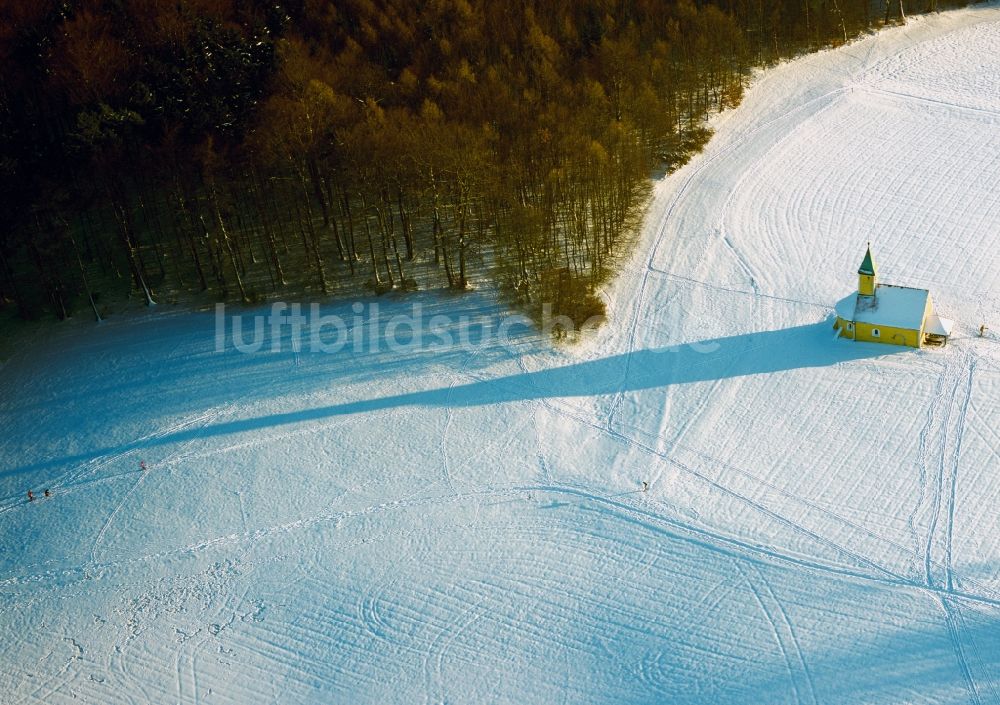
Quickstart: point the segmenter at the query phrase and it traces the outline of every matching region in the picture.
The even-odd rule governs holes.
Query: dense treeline
[[[882,0],[579,0],[575,1],[405,0],[2,0],[0,10],[0,298],[28,318],[49,310],[62,318],[85,306],[99,318],[103,302],[128,294],[153,300],[201,297],[254,301],[290,291],[326,294],[442,286],[465,289],[474,273],[494,279],[514,302],[534,312],[543,300],[579,321],[603,309],[594,292],[625,248],[642,206],[651,170],[675,168],[708,138],[702,122],[710,111],[738,103],[747,69],[809,48],[845,39],[873,25],[902,18],[904,11],[936,8]]]

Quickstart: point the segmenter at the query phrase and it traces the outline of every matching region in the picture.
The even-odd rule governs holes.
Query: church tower
[[[860,296],[875,297],[876,288],[877,272],[869,245],[862,263],[858,271],[859,278],[858,291]]]

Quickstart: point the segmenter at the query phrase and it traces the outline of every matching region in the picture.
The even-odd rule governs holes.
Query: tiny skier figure
[[[51,497],[51,493],[49,489],[47,487],[44,491],[44,497],[48,498]]]
[[[147,467],[144,460],[140,460],[140,468],[142,472],[143,472],[147,471]]]
[[[28,490],[27,494],[27,498],[29,502],[33,502],[35,498],[32,491]]]
[[[982,324],[979,329],[979,337],[984,337],[986,332],[987,328],[985,324]]]
[[[643,481],[642,484],[642,492],[646,492],[648,488],[648,483],[647,481]]]

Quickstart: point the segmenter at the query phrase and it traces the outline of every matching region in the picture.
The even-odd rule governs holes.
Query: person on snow
[[[27,494],[27,498],[29,502],[33,501],[34,500],[34,496],[31,490],[28,490]]]
[[[147,467],[144,460],[140,460],[140,468],[143,473],[147,470]]]
[[[51,497],[51,494],[49,489],[47,487],[44,491],[44,497],[48,498]]]

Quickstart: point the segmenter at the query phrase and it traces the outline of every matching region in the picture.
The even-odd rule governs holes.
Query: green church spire
[[[864,259],[858,271],[858,274],[864,274],[873,276],[876,274],[875,267],[872,256],[869,243]]]

